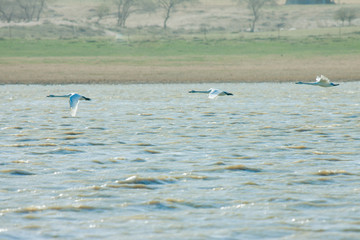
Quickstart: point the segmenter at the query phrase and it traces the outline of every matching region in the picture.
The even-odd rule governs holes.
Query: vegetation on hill
[[[302,29],[314,29],[333,28],[344,26],[345,21],[352,26],[360,26],[360,20],[356,14],[360,8],[360,4],[354,4],[350,0],[342,0],[342,4],[303,6],[305,5],[286,5],[280,0],[166,0],[104,0],[100,1],[90,0],[85,1],[75,0],[0,0],[0,38],[24,38],[29,39],[48,38],[56,38],[107,37],[123,40],[133,35],[143,35],[150,39],[156,36],[164,36],[198,34],[208,35],[215,34],[224,34],[244,32],[271,32],[290,31]],[[352,4],[343,4],[348,1]]]

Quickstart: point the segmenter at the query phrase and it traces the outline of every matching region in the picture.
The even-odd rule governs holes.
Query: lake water
[[[192,84],[116,85],[0,85],[1,106],[0,125],[0,239],[266,239],[360,239],[360,82],[350,82],[330,89],[289,83]],[[91,102],[81,101],[76,118],[71,117],[67,99],[45,97],[49,94],[65,94],[75,91],[91,98]],[[188,94],[189,89],[206,90],[212,86],[231,92],[235,95],[220,97],[215,100],[208,99],[206,94]]]

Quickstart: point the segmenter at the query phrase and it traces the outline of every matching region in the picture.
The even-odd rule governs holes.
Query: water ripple
[[[188,95],[188,89],[207,89],[215,84],[150,84],[108,85],[0,85],[0,142],[1,162],[0,215],[1,219],[0,236],[16,239],[115,239],[121,237],[127,239],[171,239],[175,237],[186,239],[327,239],[355,239],[360,210],[358,197],[360,193],[359,154],[360,125],[358,97],[360,82],[346,82],[335,88],[316,88],[287,83],[228,84],[219,82],[216,87],[233,90],[234,97],[220,97],[213,102],[204,95]],[[68,101],[59,99],[58,104],[46,98],[46,94],[63,94],[78,91],[94,100],[81,103],[77,118],[69,116]]]

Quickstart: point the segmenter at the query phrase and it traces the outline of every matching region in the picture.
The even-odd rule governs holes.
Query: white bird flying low
[[[218,97],[219,96],[229,95],[233,95],[234,94],[224,91],[218,89],[210,88],[210,89],[206,91],[202,91],[190,90],[189,93],[206,93],[210,94],[207,96],[211,99],[214,99]]]
[[[329,87],[338,86],[339,84],[332,83],[328,78],[323,75],[316,77],[316,81],[314,82],[298,82],[295,84],[302,84],[313,85],[323,87]]]
[[[80,95],[76,93],[69,93],[71,94],[63,95],[49,95],[46,97],[65,97],[63,98],[69,97],[70,108],[71,112],[71,116],[75,117],[77,112],[79,101],[80,100],[85,100],[90,101],[91,99],[84,96]]]

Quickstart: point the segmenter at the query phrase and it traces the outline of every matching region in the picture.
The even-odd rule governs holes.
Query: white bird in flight
[[[214,99],[218,97],[219,96],[229,95],[233,95],[234,94],[224,91],[218,89],[210,88],[210,89],[206,91],[202,91],[190,90],[189,93],[206,93],[210,94],[207,96],[211,99]]]
[[[313,85],[323,87],[329,87],[338,86],[339,84],[332,83],[328,78],[323,75],[316,77],[316,81],[314,82],[298,82],[295,84],[302,84]]]
[[[76,93],[69,93],[71,94],[63,95],[49,95],[46,97],[69,97],[70,108],[71,112],[71,116],[75,117],[77,112],[79,101],[80,100],[85,100],[90,101],[91,99],[84,96],[80,95]]]

